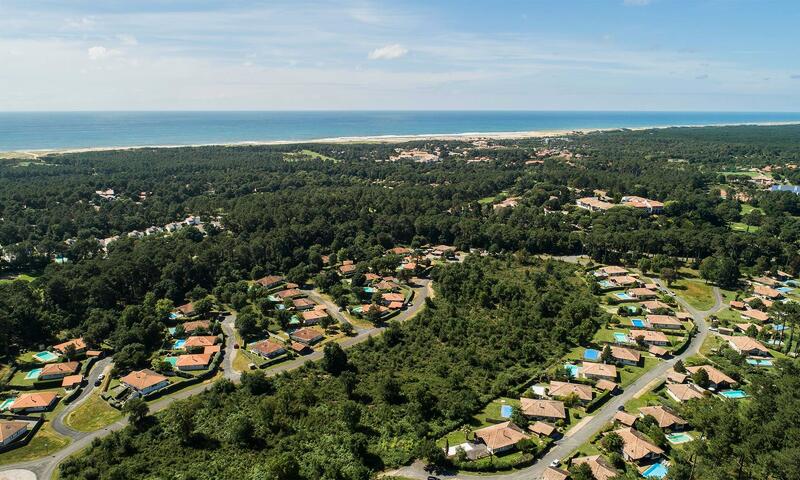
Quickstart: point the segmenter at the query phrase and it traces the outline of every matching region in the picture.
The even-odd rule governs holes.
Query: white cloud
[[[113,49],[109,49],[105,47],[101,46],[95,46],[88,48],[87,52],[90,60],[101,60],[122,54],[119,50]]]
[[[368,58],[372,60],[385,60],[396,59],[406,55],[408,53],[408,49],[399,44],[391,44],[374,50],[369,53]]]
[[[65,22],[66,27],[70,29],[79,30],[86,30],[94,28],[96,23],[92,17],[84,17],[80,18],[68,18]]]
[[[653,1],[651,0],[623,0],[624,5],[629,6],[644,6],[648,5]]]
[[[126,34],[120,34],[116,36],[119,41],[124,45],[129,46],[134,46],[138,45],[138,41],[136,37],[132,35]]]

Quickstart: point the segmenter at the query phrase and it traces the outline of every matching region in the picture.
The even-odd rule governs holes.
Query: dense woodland
[[[526,258],[530,254],[588,254],[601,263],[633,263],[646,259],[666,267],[679,260],[701,267],[716,281],[775,268],[800,274],[800,196],[749,190],[758,213],[743,218],[740,202],[717,194],[725,170],[800,163],[800,126],[673,129],[609,132],[552,139],[503,141],[488,149],[461,142],[415,142],[403,146],[442,150],[440,163],[387,162],[396,145],[351,144],[149,149],[47,155],[33,162],[8,160],[0,164],[0,240],[5,256],[0,266],[4,275],[33,274],[37,279],[0,284],[0,356],[77,335],[116,347],[115,361],[131,368],[143,364],[163,338],[165,307],[269,273],[288,274],[294,280],[312,279],[321,269],[321,254],[331,253],[360,262],[376,258],[395,245],[452,244],[463,250],[483,249],[500,258]],[[286,478],[274,473],[280,468],[306,478],[363,478],[369,471],[411,459],[426,439],[457,423],[491,397],[512,388],[568,345],[588,336],[598,319],[590,296],[580,286],[564,294],[569,270],[552,264],[539,265],[509,280],[498,273],[524,267],[487,259],[438,272],[436,307],[402,328],[351,352],[343,373],[313,367],[266,384],[250,378],[241,389],[224,383],[146,425],[110,437],[65,470],[65,478],[140,478],[147,467],[163,469],[165,478],[190,469],[187,479],[249,475],[253,478]],[[574,208],[574,201],[595,189],[606,189],[613,198],[637,194],[666,202],[664,215],[652,216],[625,207],[598,214]],[[223,228],[185,229],[176,234],[115,241],[104,253],[96,239],[179,220],[191,214],[220,219]],[[545,157],[543,164],[528,162],[542,148],[568,149],[572,157]],[[499,194],[522,197],[516,208],[493,209],[491,199]],[[728,223],[746,220],[760,229],[749,232],[733,231]],[[113,187],[118,198],[105,201],[93,192]],[[798,170],[784,170],[775,177],[798,181]],[[349,432],[352,442],[335,441],[339,432]],[[55,254],[68,258],[68,263],[52,263]],[[188,461],[175,463],[178,448]],[[166,439],[181,435],[180,447]]]

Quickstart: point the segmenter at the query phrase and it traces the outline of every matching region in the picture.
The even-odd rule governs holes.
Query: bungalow
[[[185,333],[190,334],[200,330],[205,331],[210,331],[211,327],[211,323],[210,320],[198,320],[196,321],[192,321],[186,322],[181,324],[183,329]]]
[[[610,279],[616,285],[620,287],[629,287],[634,285],[638,285],[640,282],[638,278],[632,276],[625,275],[621,276],[617,276]]]
[[[475,431],[475,437],[481,440],[486,445],[487,449],[491,454],[495,454],[507,451],[513,449],[520,440],[526,439],[530,439],[530,435],[526,434],[520,427],[509,421],[489,426]]]
[[[617,366],[599,363],[584,362],[580,371],[580,375],[585,378],[598,380],[603,379],[615,381],[617,377]]]
[[[644,435],[633,428],[628,427],[614,431],[623,439],[623,446],[622,451],[624,460],[638,463],[647,460],[654,460],[664,454],[664,450],[655,445]]]
[[[680,384],[685,383],[688,378],[688,374],[678,372],[673,369],[668,370],[666,378],[669,383],[676,383]]]
[[[659,427],[666,430],[675,431],[683,430],[687,426],[687,422],[676,414],[674,411],[666,407],[658,405],[660,406],[648,406],[639,408],[639,411],[642,416],[650,415],[656,419]]]
[[[638,419],[638,417],[634,415],[624,411],[617,411],[613,417],[613,421],[617,422],[627,427],[633,427]]]
[[[203,354],[212,354],[212,355],[221,351],[221,347],[223,347],[219,344],[215,344],[217,345],[211,345],[203,347]]]
[[[188,351],[199,350],[203,350],[205,347],[214,345],[218,343],[220,337],[209,335],[203,336],[191,336],[186,339],[184,345],[183,343],[183,348]]]
[[[634,339],[641,337],[646,344],[653,345],[662,346],[669,345],[669,340],[667,336],[663,333],[659,331],[643,330],[639,330],[635,329],[631,330],[629,336]]]
[[[265,358],[269,359],[277,357],[286,353],[287,351],[283,344],[268,339],[257,342],[250,345],[249,350]]]
[[[316,303],[306,298],[296,298],[292,300],[292,302],[294,308],[299,311],[303,311],[313,309],[316,305]]]
[[[14,413],[23,413],[40,412],[49,410],[58,402],[58,395],[54,392],[38,392],[34,393],[29,393],[21,395],[10,405],[9,410]]]
[[[770,308],[774,303],[773,301],[766,298],[766,297],[762,298],[754,296],[750,297],[748,297],[744,299],[743,300],[744,303],[749,305],[755,301],[759,299],[765,308]]]
[[[352,275],[355,271],[356,270],[356,266],[352,263],[348,264],[344,263],[346,264],[341,265],[338,270],[339,270],[340,274],[344,276],[348,276]]]
[[[567,480],[570,476],[570,472],[559,468],[553,467],[547,467],[541,480]]]
[[[255,281],[255,283],[265,288],[270,289],[276,287],[285,282],[284,277],[276,275],[269,275],[271,276],[266,276],[259,279]]]
[[[555,432],[556,434],[556,428],[554,425],[541,421],[537,421],[530,425],[529,424],[528,430],[537,435],[541,437],[552,437]]]
[[[652,328],[659,329],[679,329],[683,328],[682,323],[676,317],[669,315],[646,315],[646,319]]]
[[[595,388],[602,391],[608,391],[613,392],[617,390],[618,384],[612,381],[605,379],[599,379],[595,384]]]
[[[78,374],[76,375],[70,375],[63,378],[61,386],[66,389],[71,389],[76,387],[82,384],[84,379],[83,375]]]
[[[277,292],[275,295],[275,297],[282,301],[286,299],[291,299],[305,295],[298,289],[287,289]]]
[[[54,363],[45,365],[41,370],[38,379],[43,380],[61,379],[76,372],[79,368],[79,363],[74,361],[72,362]]]
[[[642,308],[648,313],[652,314],[656,312],[662,311],[671,310],[670,306],[658,300],[648,301],[642,302]]]
[[[397,291],[400,287],[395,282],[389,281],[384,279],[373,286],[382,291]]]
[[[170,383],[168,378],[149,369],[140,370],[132,372],[120,379],[121,382],[131,388],[137,396],[144,396],[168,386]]]
[[[769,315],[765,312],[755,309],[748,309],[741,312],[741,317],[744,319],[751,319],[763,323],[769,321]]]
[[[743,336],[732,336],[727,338],[730,346],[736,351],[741,354],[752,356],[757,356],[766,357],[770,356],[769,350],[764,345],[758,341],[749,337]]]
[[[184,371],[199,370],[203,370],[208,368],[214,355],[202,353],[204,354],[188,354],[180,355],[177,359],[175,365],[178,369]]]
[[[290,345],[290,348],[296,353],[300,355],[304,355],[312,352],[313,350],[309,347],[308,346],[298,342],[294,341],[292,341]]]
[[[610,277],[623,276],[627,275],[629,272],[626,268],[618,266],[606,266],[598,269],[595,273],[596,276]]]
[[[752,279],[752,281],[769,287],[773,287],[780,286],[780,282],[778,280],[771,278],[763,276],[759,277],[756,277]]]
[[[413,252],[412,251],[412,250],[406,247],[402,247],[398,246],[391,249],[386,253],[392,253],[390,254],[401,255],[407,255]]]
[[[653,345],[648,346],[648,352],[655,356],[660,357],[664,357],[668,355],[669,353],[667,350],[661,347]]]
[[[745,303],[741,301],[735,301],[735,300],[730,302],[730,308],[738,310],[744,310],[747,308]]]
[[[323,334],[311,328],[302,328],[290,334],[291,339],[307,345],[312,345],[320,341],[324,338]]]
[[[63,355],[65,354],[67,349],[71,346],[74,347],[75,354],[82,354],[86,352],[88,348],[83,338],[77,338],[55,345],[51,348],[57,352]]]
[[[28,423],[26,422],[11,420],[0,420],[0,447],[4,447],[11,444],[12,442],[26,434],[28,430]]]
[[[407,263],[403,263],[400,267],[400,269],[411,272],[416,272],[419,265],[415,262],[405,262]]]
[[[617,477],[620,473],[600,455],[592,455],[594,456],[579,457],[571,460],[572,465],[586,464],[590,467],[593,477],[597,480],[610,480]]]
[[[196,312],[195,307],[193,302],[190,302],[179,306],[175,308],[174,312],[177,316],[188,317],[195,316],[199,312]]]
[[[638,351],[618,346],[610,346],[611,355],[614,360],[622,364],[627,365],[631,365],[636,366],[640,364],[641,360],[641,355]]]
[[[664,207],[663,203],[658,201],[637,196],[625,196],[621,198],[621,204],[627,206],[646,211],[650,213],[661,213]]]
[[[304,325],[313,325],[319,323],[323,319],[328,318],[328,314],[325,310],[315,309],[314,310],[302,312],[301,315]]]
[[[550,381],[548,391],[550,396],[556,398],[564,398],[572,394],[575,394],[581,402],[588,402],[592,400],[593,396],[592,386],[587,385],[556,381]]]
[[[675,315],[679,320],[684,321],[694,321],[694,319],[691,313],[687,312],[677,312]]]
[[[399,303],[401,307],[405,301],[405,296],[400,293],[382,293],[381,298],[382,302],[393,309],[392,304],[396,304]]]
[[[385,306],[377,304],[362,304],[360,307],[360,313],[362,316],[367,314],[371,311],[376,309],[379,314],[383,314],[389,310],[389,308]]]
[[[700,366],[685,367],[690,374],[696,374],[700,369],[705,370],[708,376],[710,384],[715,390],[720,389],[725,389],[737,384],[737,382],[729,376],[712,365],[704,365]]]
[[[693,384],[687,384],[677,383],[675,384],[667,384],[667,394],[677,402],[684,402],[689,400],[703,398],[706,391],[703,389]]]
[[[762,298],[766,298],[772,300],[777,300],[783,298],[783,293],[771,287],[760,285],[756,285],[754,288],[755,295]]]
[[[756,332],[761,332],[762,329],[763,331],[763,326],[752,323],[738,323],[734,325],[737,331],[738,330],[743,333],[745,333],[749,330],[751,326],[755,328]]]
[[[638,300],[649,300],[657,298],[657,292],[646,288],[634,288],[627,290],[627,294],[632,297]]]
[[[576,200],[576,205],[581,208],[594,212],[601,211],[605,211],[610,209],[616,206],[616,205],[599,199],[595,197],[584,197]]]
[[[381,279],[382,277],[381,276],[371,272],[367,272],[366,274],[365,272],[365,278],[367,282],[373,282]]]
[[[540,420],[544,419],[551,420],[566,420],[566,410],[563,402],[555,400],[541,400],[526,398],[520,398],[520,409],[523,415],[532,419]]]

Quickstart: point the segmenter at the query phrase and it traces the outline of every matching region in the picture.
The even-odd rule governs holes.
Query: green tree
[[[341,347],[338,343],[334,342],[326,344],[323,351],[324,355],[321,361],[321,366],[325,371],[334,375],[338,375],[342,372],[348,369],[348,360],[346,352]]]
[[[600,443],[604,450],[608,452],[617,452],[621,451],[624,444],[624,442],[621,436],[615,432],[612,431],[604,435]]]
[[[122,411],[126,414],[131,425],[135,428],[140,428],[143,424],[149,413],[149,408],[147,404],[143,399],[136,397],[128,400],[124,403]]]

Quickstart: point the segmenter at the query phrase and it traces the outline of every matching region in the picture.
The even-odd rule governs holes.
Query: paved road
[[[69,445],[50,456],[35,460],[2,466],[0,473],[0,480],[5,472],[22,469],[33,472],[39,480],[48,480],[52,478],[58,465],[70,456],[90,446],[94,439],[103,437],[114,431],[124,428],[128,420],[124,418],[106,427],[90,433],[76,432],[63,426],[69,437],[74,439]],[[228,339],[222,364],[224,377],[237,383],[242,375],[233,369],[233,363],[235,337],[233,329],[236,316],[231,315],[226,317],[222,323],[222,327]],[[414,316],[424,305],[424,299],[432,293],[431,280],[420,279],[415,281],[415,294],[411,303],[393,319],[402,322]],[[211,381],[184,389],[155,401],[149,405],[151,414],[165,409],[177,400],[185,399],[203,392],[212,387],[214,382]],[[265,371],[266,375],[271,376],[300,367],[307,362],[321,359],[324,353],[318,350],[311,354],[282,363]],[[367,340],[370,336],[380,334],[386,327],[373,327],[358,330],[355,336],[344,339],[340,343],[343,348],[348,348]],[[92,370],[93,374],[99,374],[100,369],[95,366]],[[333,311],[335,317],[341,316],[337,308]]]
[[[84,402],[91,394],[95,389],[94,384],[101,373],[105,372],[112,365],[110,356],[95,362],[86,378],[86,385],[76,399],[51,420],[51,425],[56,432],[74,440],[83,437],[87,433],[74,430],[63,423],[66,416]]]
[[[714,287],[715,305],[707,311],[699,311],[659,283],[660,287],[675,298],[693,317],[699,330],[690,344],[683,353],[667,361],[661,362],[630,385],[620,394],[612,398],[581,426],[578,431],[557,441],[548,453],[533,465],[517,471],[494,475],[472,475],[463,473],[437,476],[441,478],[468,480],[533,480],[542,478],[545,470],[552,461],[565,458],[590,439],[607,424],[611,421],[618,409],[634,397],[638,392],[657,380],[665,378],[666,374],[679,359],[683,360],[698,353],[701,345],[709,332],[705,319],[722,308],[722,297],[718,288]],[[411,478],[426,479],[429,474],[423,470],[424,463],[418,461],[413,464],[389,473]]]

